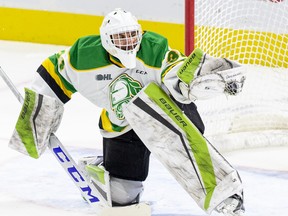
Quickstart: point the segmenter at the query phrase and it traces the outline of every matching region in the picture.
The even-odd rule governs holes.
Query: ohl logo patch
[[[112,80],[111,74],[99,74],[95,76],[95,78],[97,81],[108,80]]]

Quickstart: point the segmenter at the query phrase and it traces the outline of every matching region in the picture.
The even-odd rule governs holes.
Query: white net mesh
[[[195,40],[196,46],[200,46],[203,50],[211,55],[233,59],[246,64],[254,64],[272,67],[283,67],[288,68],[288,51],[287,47],[288,39],[288,1],[283,0],[281,3],[274,3],[269,0],[195,0],[195,19],[196,25],[195,29],[196,33]]]
[[[277,3],[267,0],[195,0],[195,20],[196,24],[195,29],[195,46],[199,47],[212,56],[225,57],[248,65],[247,79],[242,93],[235,97],[226,98],[225,96],[205,101],[198,101],[197,104],[206,126],[206,135],[218,149],[226,151],[251,147],[283,145],[288,145],[288,31],[288,1],[284,1]]]

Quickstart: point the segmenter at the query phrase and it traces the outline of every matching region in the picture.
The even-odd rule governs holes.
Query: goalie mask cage
[[[227,151],[249,147],[278,146],[288,144],[288,21],[288,0],[185,0],[185,48],[186,54],[190,54],[194,47],[198,47],[212,56],[226,58],[237,61],[242,64],[246,65],[247,71],[243,92],[236,97],[228,96],[218,97],[214,99],[196,102],[205,124],[206,128],[205,134],[217,148],[223,151]]]

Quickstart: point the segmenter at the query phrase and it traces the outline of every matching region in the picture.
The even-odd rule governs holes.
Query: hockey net
[[[243,64],[247,65],[247,76],[243,91],[241,94],[235,97],[219,97],[211,100],[199,101],[197,103],[199,111],[202,115],[206,128],[205,134],[219,150],[226,151],[255,147],[288,145],[288,1],[272,0],[195,0],[195,13],[194,17],[195,21],[195,34],[194,38],[195,42],[195,47],[199,47],[212,56],[223,57],[238,61]]]

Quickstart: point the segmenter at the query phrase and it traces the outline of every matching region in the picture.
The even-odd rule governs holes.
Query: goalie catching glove
[[[22,153],[30,156],[34,158],[39,158],[40,156],[45,150],[48,144],[49,139],[50,135],[56,131],[61,121],[62,116],[64,109],[62,103],[56,99],[46,96],[37,93],[25,87],[25,97],[21,112],[18,118],[15,129],[9,143],[9,147],[10,147]]]
[[[187,58],[179,70],[177,74],[179,81],[179,86],[180,90],[184,97],[188,98],[192,101],[199,99],[207,99],[224,93],[230,95],[236,95],[242,91],[243,86],[245,79],[244,71],[244,67],[235,62],[229,60],[224,58],[215,58],[210,56],[202,51],[201,49],[197,48]]]

